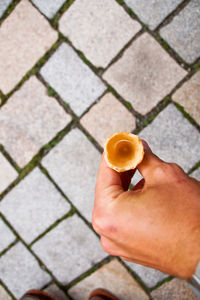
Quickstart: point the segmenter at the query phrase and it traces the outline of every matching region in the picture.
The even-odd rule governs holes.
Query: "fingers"
[[[154,154],[151,150],[149,146],[146,141],[142,140],[143,145],[145,153],[144,156],[143,160],[137,167],[139,171],[142,175],[145,180],[146,181],[150,181],[152,178],[153,173],[155,168],[164,162]]]
[[[113,198],[117,197],[120,193],[124,192],[121,178],[120,173],[117,172],[109,167],[108,166],[104,158],[104,154],[103,153],[99,169],[97,176],[97,179],[95,193],[95,204],[99,204],[104,205],[102,206],[107,205],[109,200],[113,200]]]
[[[125,192],[126,191],[127,191],[130,185],[132,177],[133,177],[136,171],[136,169],[132,169],[134,170],[131,170],[120,173],[121,180],[122,182],[122,186]]]

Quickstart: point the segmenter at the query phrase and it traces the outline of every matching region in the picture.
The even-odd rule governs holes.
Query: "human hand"
[[[188,279],[192,276],[200,258],[200,182],[190,177],[176,164],[166,163],[153,154],[148,145],[144,141],[145,154],[144,158],[138,169],[144,178],[131,190],[127,190],[135,170],[119,173],[109,168],[106,163],[103,154],[98,174],[95,195],[95,203],[93,213],[92,223],[95,231],[100,234],[102,248],[111,255],[120,256],[122,259],[158,269],[166,273]]]

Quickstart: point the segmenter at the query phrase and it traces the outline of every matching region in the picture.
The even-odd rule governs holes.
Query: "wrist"
[[[184,248],[184,254],[181,261],[180,272],[180,277],[181,277],[185,279],[190,280],[195,273],[199,264],[200,260],[200,229],[198,230],[196,230],[194,235],[191,235],[189,239],[188,240],[187,244]]]

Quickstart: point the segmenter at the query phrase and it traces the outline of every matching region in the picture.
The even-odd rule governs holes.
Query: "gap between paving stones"
[[[66,291],[68,291],[71,287],[75,285],[79,282],[87,277],[93,273],[104,265],[108,263],[114,259],[116,258],[114,256],[110,256],[108,255],[107,257],[102,260],[98,263],[93,266],[93,267],[89,269],[79,276],[70,282],[65,286]]]
[[[58,219],[52,224],[43,232],[38,236],[27,246],[32,247],[34,243],[35,243],[43,237],[50,231],[54,229],[57,225],[67,218],[72,216],[76,213],[76,209],[75,208],[71,208],[69,212],[60,218]]]
[[[71,120],[71,121],[66,127],[56,134],[56,135],[50,142],[43,146],[40,150],[24,168],[22,169],[18,167],[19,171],[19,175],[14,182],[10,185],[8,187],[4,192],[0,194],[0,202],[6,194],[27,175],[38,165],[41,160],[52,148],[56,146],[58,142],[62,140],[67,133],[72,129],[75,124],[75,120]],[[12,160],[11,163],[12,165]]]
[[[50,57],[56,50],[60,45],[62,41],[61,40],[59,37],[58,39],[52,46],[36,63],[23,77],[18,83],[9,93],[5,95],[0,91],[0,92],[2,96],[2,103],[0,104],[0,108],[4,105],[5,105],[8,100],[12,95],[12,94],[20,88],[24,83],[26,81],[33,75],[35,75],[40,69],[47,61]]]
[[[16,238],[14,242],[13,242],[6,248],[0,253],[0,259],[1,257],[2,256],[11,248],[17,244],[18,240]]]
[[[168,15],[154,30],[154,31],[159,32],[160,29],[168,24],[172,21],[174,17],[178,15],[181,10],[184,9],[191,0],[183,0],[176,8],[175,10],[174,10],[169,14]]]
[[[52,279],[52,280],[49,281],[51,282],[53,281],[59,288],[61,288],[64,292],[65,290],[64,286],[57,280],[57,279],[52,273],[46,266],[42,261],[32,250],[30,246],[28,246],[18,233],[16,231],[13,226],[9,223],[3,214],[1,214],[3,220],[6,224],[14,233],[17,237],[18,238],[18,242],[21,242],[32,255],[35,258],[41,269],[48,273]],[[42,289],[46,287],[46,285],[42,288]],[[4,286],[7,286],[5,285],[4,283]],[[8,288],[6,287],[7,289],[8,291]],[[15,297],[14,298],[15,300]]]
[[[17,164],[5,149],[3,145],[0,144],[0,151],[6,158],[15,169],[19,174],[21,170],[20,168]]]
[[[147,24],[143,23],[139,18],[127,5],[123,0],[116,0],[125,10],[133,19],[138,21],[141,25],[143,28],[144,32],[147,32],[153,36],[168,53],[172,58],[183,67],[188,71],[189,71],[196,66],[200,65],[200,59],[198,58],[191,64],[186,63],[172,47],[161,37],[159,33],[159,29],[171,22],[174,17],[179,14],[179,12],[192,0],[185,0],[177,6],[177,8],[171,12],[168,16],[166,16],[160,24],[153,30],[150,29]],[[169,18],[169,22],[168,22],[168,18]],[[167,23],[165,24],[166,21]]]
[[[160,36],[158,31],[158,27],[162,27],[165,26],[165,21],[166,23],[169,17],[169,22],[192,0],[185,0],[177,6],[175,10],[173,10],[170,14],[166,16],[160,24],[153,30],[149,28],[148,24],[143,23],[130,7],[129,9],[128,5],[122,0],[116,0],[132,18],[140,23],[144,32],[147,32],[153,36],[168,53],[169,55],[183,67],[187,70],[191,68],[196,64],[198,63],[198,58],[194,63],[190,64],[186,63],[176,52],[173,48],[171,48],[169,44]],[[170,18],[171,15],[171,20]]]
[[[150,288],[146,286],[142,280],[136,272],[135,272],[126,264],[125,263],[120,257],[117,257],[118,261],[120,261],[122,264],[135,280],[141,287],[144,291],[146,293],[147,293],[151,300],[150,289]]]
[[[50,175],[46,168],[44,168],[40,163],[39,166],[38,166],[43,173],[48,179],[55,187],[66,200],[71,206],[74,211],[74,213],[72,215],[75,213],[77,213],[77,214],[82,220],[89,228],[89,229],[93,231],[94,235],[95,234],[98,238],[99,236],[94,230],[90,222],[83,216],[82,215],[67,196],[57,184]]]
[[[90,228],[94,233],[94,231],[85,219],[73,208],[70,212],[60,219],[58,220],[51,226],[42,234],[31,243],[31,244],[27,245],[25,242],[3,215],[1,214],[3,220],[6,224],[14,233],[17,236],[18,240],[9,247],[6,252],[10,249],[20,241],[35,258],[37,261],[40,267],[50,275],[53,280],[53,284],[54,283],[61,289],[62,289],[69,298],[72,299],[67,293],[68,289],[77,283],[91,274],[97,270],[105,264],[111,261],[111,260],[115,258],[108,255],[108,256],[82,274],[66,285],[61,284],[48,268],[46,266],[39,257],[35,254],[31,248],[32,245],[49,231],[55,227],[66,218],[70,217],[76,213],[78,214],[78,215]],[[50,281],[50,282],[46,284],[40,289],[44,289],[52,283],[52,281]],[[6,289],[8,290],[7,286]],[[12,298],[16,299],[15,297]]]
[[[17,299],[16,299],[12,293],[8,290],[7,286],[5,286],[5,285],[0,278],[0,286],[2,286],[13,300],[19,300]],[[3,300],[3,299],[2,298],[2,300]]]
[[[15,8],[16,6],[21,0],[13,0],[9,5],[5,11],[4,12],[0,19],[0,27],[2,23],[9,15],[10,15]]]

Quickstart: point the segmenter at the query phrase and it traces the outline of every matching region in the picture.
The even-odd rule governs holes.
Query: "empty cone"
[[[144,151],[142,142],[140,138],[138,136],[128,132],[118,132],[120,133],[115,133],[107,138],[107,139],[104,145],[105,157],[105,159],[109,167],[117,171],[117,172],[121,172],[136,168],[136,167],[142,160],[144,155]]]

